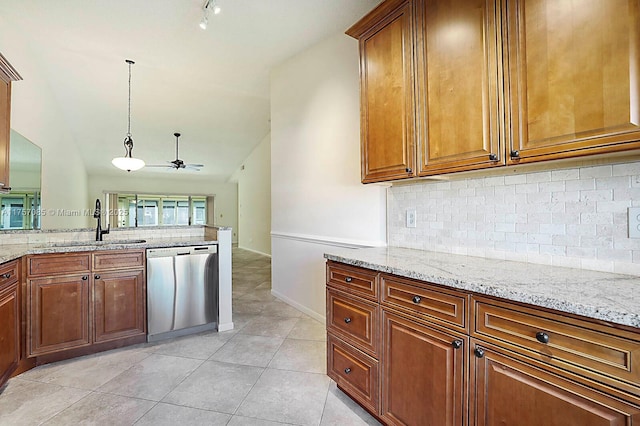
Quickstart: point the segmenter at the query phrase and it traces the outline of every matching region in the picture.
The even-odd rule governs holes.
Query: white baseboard
[[[271,294],[275,297],[279,299],[297,309],[317,320],[323,323],[326,323],[326,317],[319,314],[300,304],[276,291],[272,289]]]
[[[264,256],[271,258],[271,255],[252,249],[246,247],[238,246],[238,248],[244,250],[248,251]]]

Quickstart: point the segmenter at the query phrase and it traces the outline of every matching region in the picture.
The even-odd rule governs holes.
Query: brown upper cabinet
[[[9,178],[10,124],[11,98],[11,82],[23,79],[0,53],[0,192],[5,192],[10,189]]]
[[[346,32],[358,39],[360,48],[362,176],[363,183],[424,176],[640,148],[640,24],[640,0],[617,0],[597,2],[558,2],[554,0],[386,0]]]

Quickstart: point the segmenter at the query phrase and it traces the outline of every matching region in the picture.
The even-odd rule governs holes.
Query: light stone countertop
[[[206,240],[202,237],[173,237],[169,238],[156,238],[147,240],[143,243],[131,243],[137,239],[128,240],[110,241],[106,240],[102,242],[90,241],[80,243],[76,242],[64,243],[65,242],[51,243],[17,244],[10,244],[0,245],[0,263],[7,262],[31,254],[42,254],[80,252],[103,250],[144,249],[155,248],[180,247],[218,244],[218,241]]]
[[[613,323],[640,328],[640,277],[561,267],[475,257],[392,247],[381,248],[345,249],[338,248],[329,250],[323,257],[334,261],[442,285],[458,289],[548,308]]]

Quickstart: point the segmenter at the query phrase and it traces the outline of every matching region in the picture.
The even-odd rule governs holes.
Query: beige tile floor
[[[342,393],[326,375],[325,355],[326,347],[324,325],[271,296],[270,259],[244,250],[233,249],[233,299],[235,330],[222,333],[209,332],[156,343],[125,348],[39,367],[10,380],[0,395],[0,425],[172,425],[328,425],[375,425],[380,424]]]

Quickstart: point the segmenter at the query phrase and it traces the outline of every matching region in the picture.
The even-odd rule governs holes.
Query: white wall
[[[389,191],[389,245],[519,261],[640,275],[640,239],[628,239],[627,207],[640,207],[640,161],[616,164],[569,168],[538,172],[521,172],[515,174],[457,179],[450,182],[420,182],[392,187]],[[417,228],[405,228],[406,209],[417,209]]]
[[[63,117],[59,112],[58,101],[54,96],[44,75],[27,42],[31,28],[18,27],[0,17],[0,44],[3,54],[23,77],[23,81],[15,82],[12,86],[12,98],[11,127],[28,139],[42,148],[42,209],[55,212],[59,210],[80,211],[89,207],[87,196],[87,175],[84,165],[76,147],[76,142]],[[90,222],[90,217],[66,216],[58,213],[45,215],[42,219],[43,229],[84,227]]]
[[[271,138],[269,133],[244,161],[241,166],[234,174],[232,178],[238,185],[238,221],[239,225],[238,246],[242,248],[267,255],[271,255],[271,157]]]
[[[384,187],[360,184],[359,98],[358,42],[342,34],[338,34],[289,59],[271,71],[271,117],[272,121],[271,144],[272,238],[272,286],[274,294],[318,318],[323,318],[325,313],[323,248],[334,245],[384,245],[386,237],[386,196]]]
[[[137,176],[132,172],[121,177],[93,175],[89,176],[88,191],[88,197],[93,206],[97,197],[104,202],[104,192],[159,193],[164,193],[173,195],[190,194],[215,195],[215,226],[227,226],[233,228],[233,234],[234,244],[237,240],[238,221],[237,198],[237,185],[233,183],[217,183],[204,179],[178,179],[167,177],[146,177]]]

